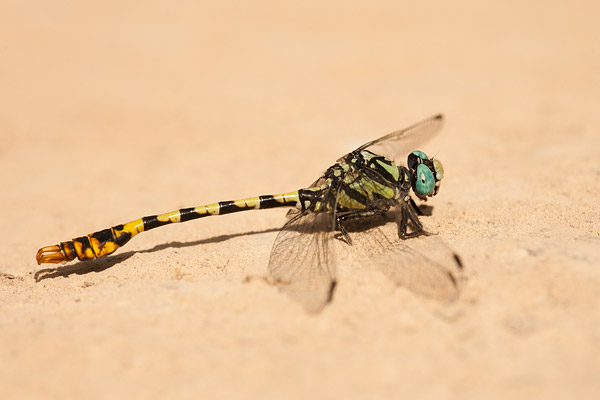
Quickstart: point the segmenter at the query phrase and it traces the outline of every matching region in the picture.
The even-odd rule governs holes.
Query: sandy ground
[[[589,1],[487,2],[457,1],[419,6],[412,2],[315,2],[311,5],[275,2],[229,2],[225,6],[191,1],[122,2],[4,2],[0,16],[0,206],[3,212],[0,234],[0,388],[3,398],[324,398],[600,398],[600,117],[600,53],[597,3]],[[248,212],[165,227],[138,236],[113,256],[92,262],[37,266],[34,256],[38,248],[147,215],[217,201],[292,190],[309,184],[340,156],[364,142],[442,111],[447,121],[442,134],[421,148],[443,160],[446,174],[440,193],[430,204],[439,236],[463,256],[467,281],[457,302],[447,305],[414,294],[373,269],[340,266],[335,301],[315,317],[259,278],[246,283],[246,276],[265,276],[270,248],[285,219],[283,210]]]

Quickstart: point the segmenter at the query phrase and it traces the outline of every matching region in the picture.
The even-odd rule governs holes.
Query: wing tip
[[[428,122],[433,122],[441,124],[439,125],[443,124],[444,120],[444,116],[442,113],[438,113],[429,118]]]
[[[462,270],[464,267],[464,263],[463,265],[462,259],[458,254],[454,253],[453,252],[453,257],[456,264],[457,264],[458,268]]]
[[[332,280],[328,291],[327,299],[327,303],[329,303],[333,301],[334,292],[337,284],[337,282],[336,280]]]

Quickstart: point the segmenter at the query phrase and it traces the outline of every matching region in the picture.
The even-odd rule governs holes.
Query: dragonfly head
[[[408,155],[408,168],[412,176],[411,182],[413,191],[421,200],[425,200],[429,197],[436,195],[438,193],[440,184],[443,177],[443,166],[439,160],[429,159],[424,152],[417,150]]]

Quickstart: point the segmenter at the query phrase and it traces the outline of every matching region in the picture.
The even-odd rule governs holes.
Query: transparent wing
[[[327,178],[324,176],[322,176],[320,177],[310,185],[307,187],[319,187],[322,185],[327,182]]]
[[[423,296],[444,302],[450,302],[456,299],[459,295],[463,278],[462,264],[457,254],[435,235],[420,236],[403,240],[398,238],[396,224],[387,224],[382,226],[371,227],[359,234],[352,234],[353,250],[370,265],[380,270],[397,284]]]
[[[403,161],[408,152],[416,150],[416,146],[432,138],[440,129],[443,125],[443,114],[438,114],[415,124],[407,128],[393,132],[389,134],[364,144],[354,151],[360,151],[366,149],[372,150],[375,154],[383,155],[394,161],[400,159]],[[318,187],[326,181],[326,177],[322,176],[307,187]],[[336,160],[339,162],[345,159],[349,153]]]
[[[333,222],[331,213],[301,213],[293,216],[284,226],[277,236],[271,252],[269,264],[269,272],[280,290],[284,292],[303,305],[308,312],[317,313],[331,300],[336,281],[335,262],[333,255],[329,250],[330,240],[333,235]]]
[[[407,128],[393,132],[378,139],[366,143],[358,148],[357,151],[368,149],[376,154],[383,155],[393,160],[399,160],[404,161],[403,159],[408,152],[416,150],[418,145],[428,140],[432,137],[439,131],[443,124],[443,116],[439,114],[415,124]]]

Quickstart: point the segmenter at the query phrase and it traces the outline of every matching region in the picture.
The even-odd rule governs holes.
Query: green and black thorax
[[[356,150],[339,159],[335,164],[328,168],[324,175],[309,188],[299,190],[299,201],[297,206],[301,211],[320,212],[328,211],[343,212],[349,212],[365,210],[373,210],[384,212],[396,205],[409,202],[411,189],[422,200],[437,193],[443,174],[443,169],[440,161],[429,159],[422,151],[415,151],[409,155],[407,167],[396,165],[394,161],[367,150]]]

